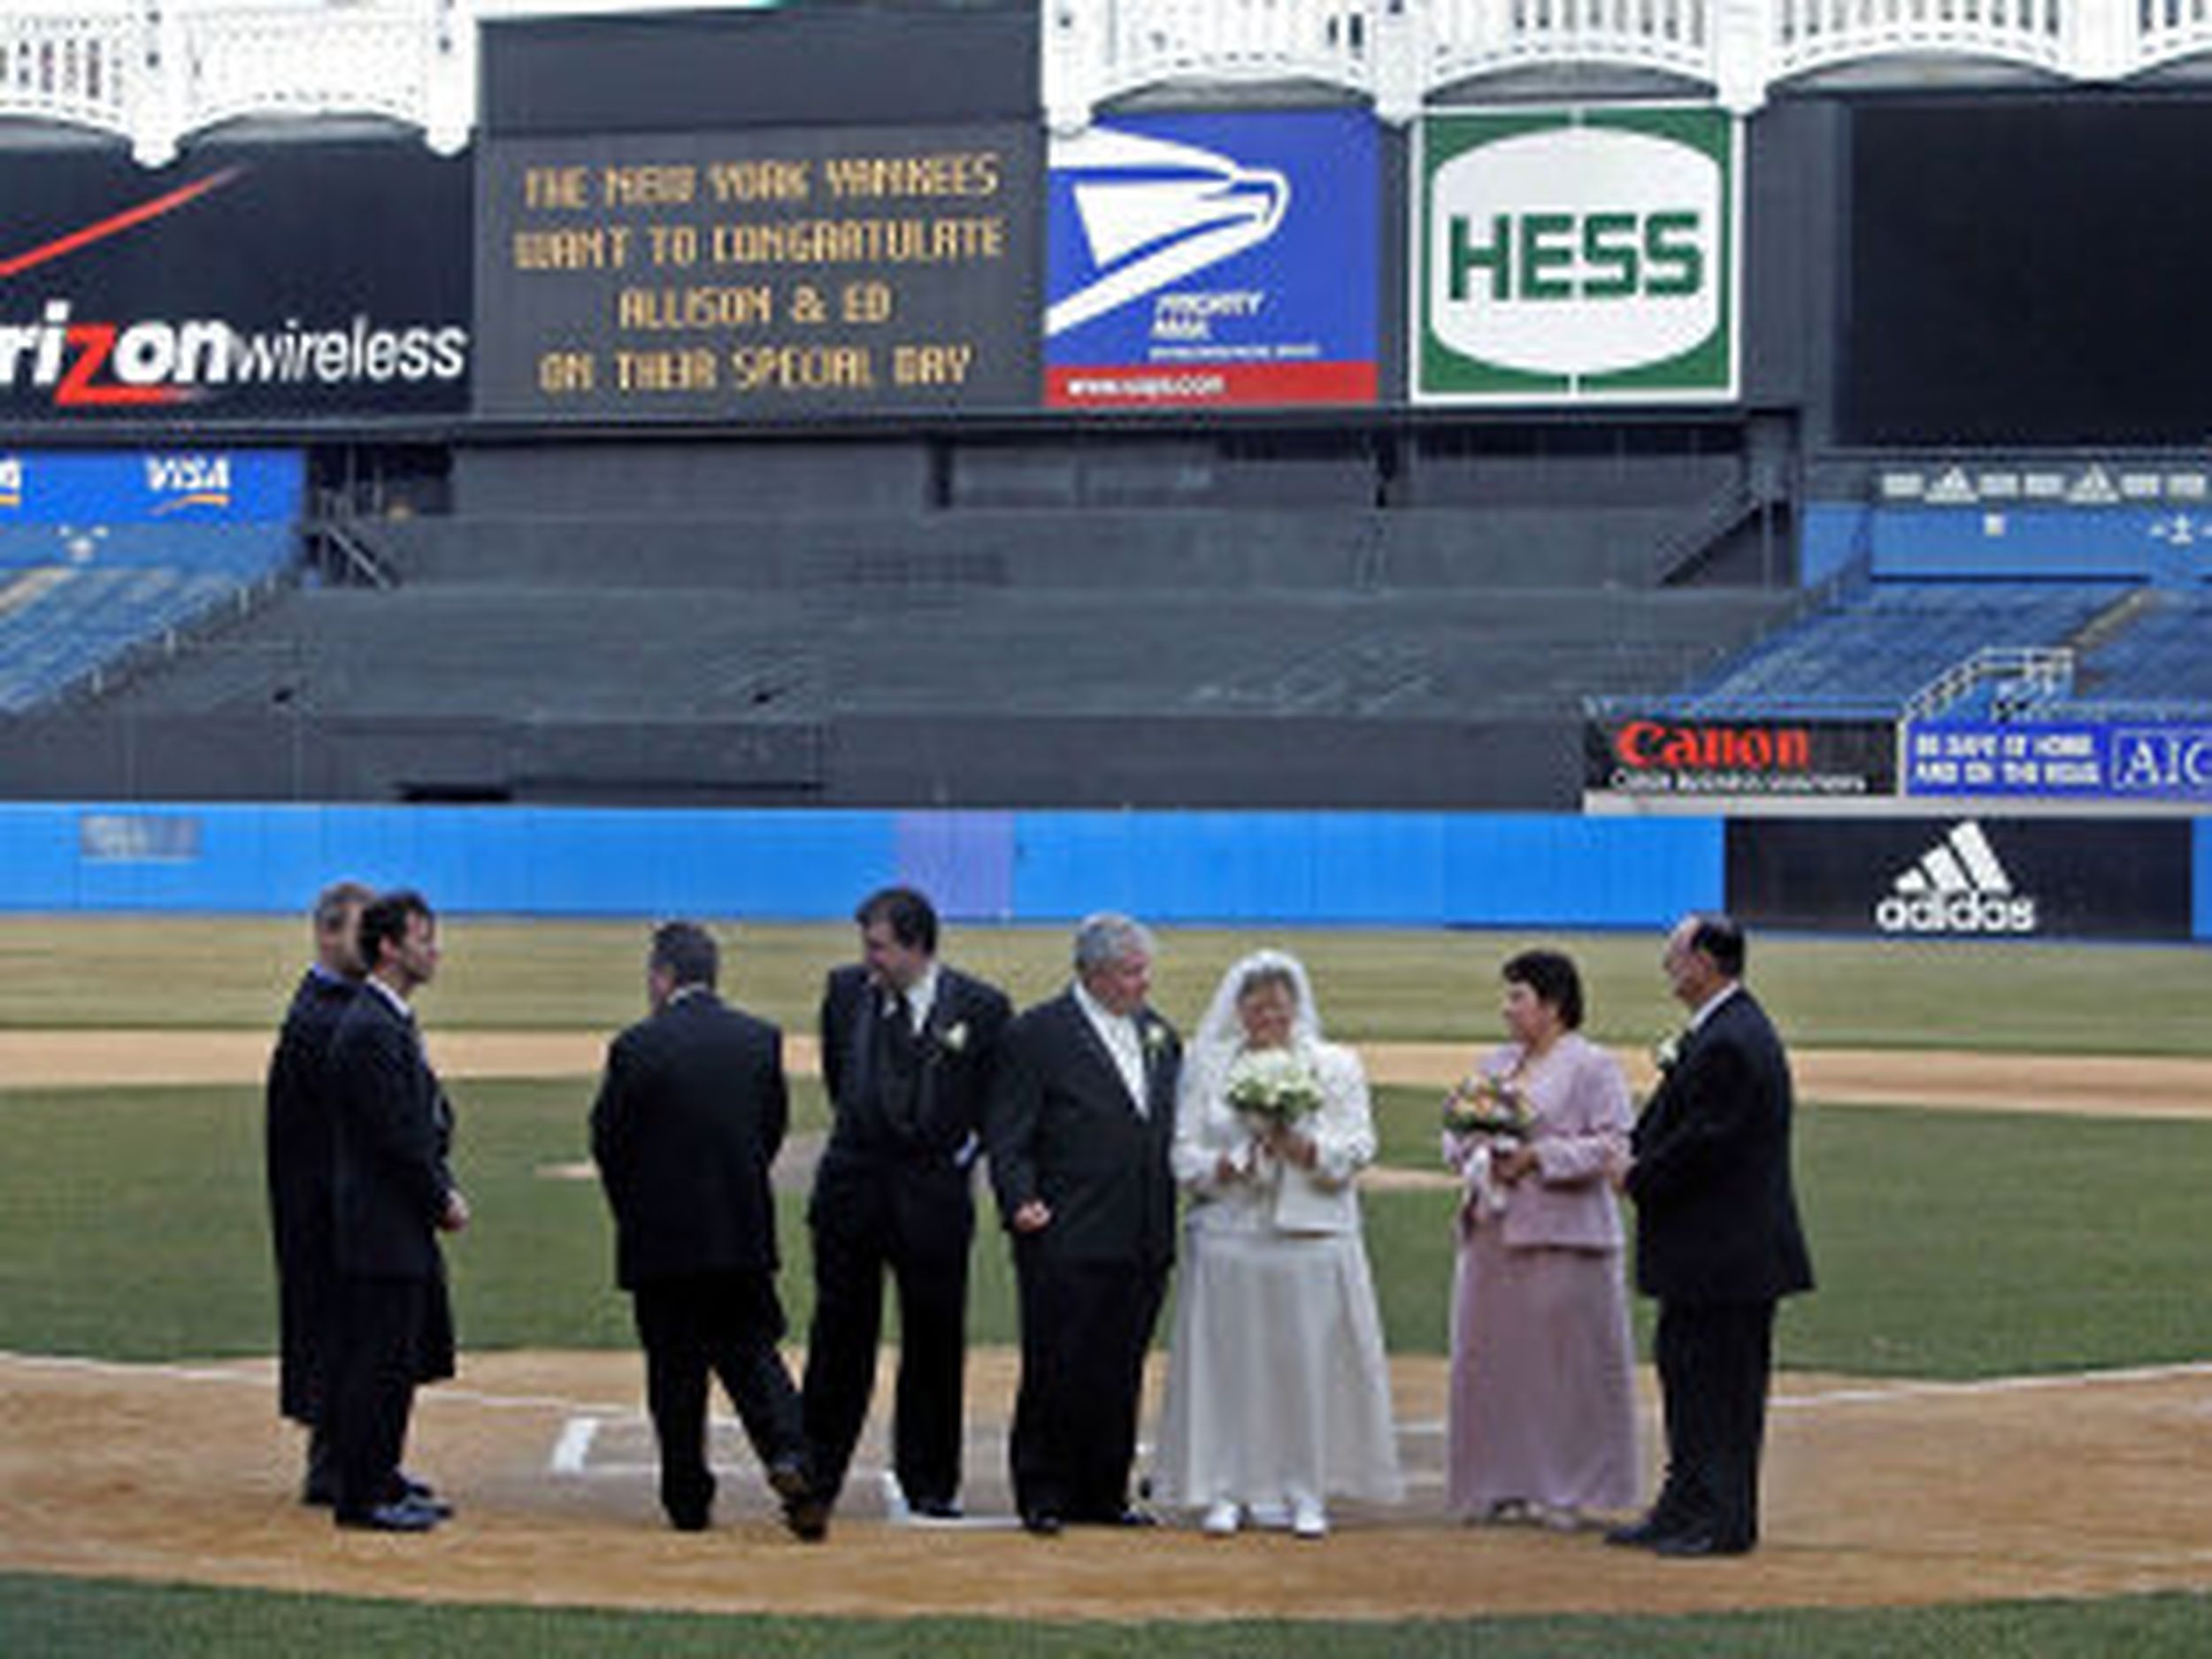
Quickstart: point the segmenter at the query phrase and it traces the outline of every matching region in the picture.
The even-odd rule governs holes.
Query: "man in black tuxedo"
[[[987,1118],[991,1180],[1002,1215],[1013,1237],[1021,1320],[1022,1367],[1010,1450],[1015,1497],[1025,1525],[1035,1535],[1054,1535],[1066,1524],[1148,1525],[1152,1517],[1129,1505],[1128,1478],[1134,1450],[1144,1363],[1174,1249],[1175,1189],[1169,1162],[1180,1052],[1175,1032],[1146,1005],[1154,948],[1149,932],[1126,917],[1103,913],[1085,919],[1074,937],[1075,983],[1061,996],[1023,1012],[1008,1029]]]
[[[967,1274],[973,1229],[972,1167],[1000,1039],[1011,1012],[998,989],[938,961],[938,918],[924,894],[897,886],[872,894],[856,910],[864,961],[828,974],[820,1009],[821,1064],[835,1120],[814,1182],[809,1217],[814,1244],[816,1302],[803,1386],[806,1428],[822,1498],[835,1501],[865,1417],[875,1376],[886,1269],[898,1287],[901,1342],[894,1423],[894,1471],[911,1513],[941,1519],[959,1515]]]
[[[434,915],[420,895],[404,889],[376,898],[361,910],[357,935],[368,977],[339,1020],[326,1062],[334,1115],[333,1206],[339,1302],[328,1406],[337,1525],[394,1532],[424,1532],[450,1513],[450,1507],[400,1471],[415,1385],[453,1374],[453,1328],[437,1232],[465,1228],[470,1211],[448,1165],[452,1125],[450,1107],[424,1054],[409,998],[434,977],[440,958]]]
[[[650,1015],[613,1040],[590,1119],[593,1152],[615,1223],[617,1283],[629,1292],[646,1363],[648,1402],[659,1449],[661,1502],[672,1526],[693,1532],[707,1527],[717,1486],[705,1457],[709,1374],[721,1379],[796,1535],[814,1541],[825,1536],[826,1509],[814,1494],[805,1453],[799,1395],[776,1348],[786,1326],[774,1281],[779,1261],[770,1169],[788,1126],[787,1089],[778,1028],[725,1003],[716,993],[719,949],[703,926],[678,920],[654,932],[646,972]]]
[[[1691,914],[1671,933],[1662,960],[1673,995],[1691,1010],[1691,1023],[1633,1132],[1627,1190],[1638,1206],[1638,1287],[1660,1302],[1654,1351],[1663,1394],[1668,1456],[1663,1486],[1647,1517],[1609,1534],[1609,1540],[1674,1555],[1743,1555],[1758,1540],[1758,1484],[1777,1301],[1812,1288],[1813,1278],[1791,1177],[1792,1079],[1782,1044],[1764,1011],[1741,983],[1747,949],[1741,928],[1727,916]]]
[[[265,1092],[265,1172],[279,1297],[280,1415],[309,1430],[302,1500],[326,1505],[334,1499],[334,1477],[324,1409],[337,1291],[332,1207],[334,1108],[327,1091],[326,1066],[332,1039],[364,976],[357,934],[359,910],[374,895],[358,882],[340,881],[324,888],[311,911],[315,956],[295,990],[270,1060]]]

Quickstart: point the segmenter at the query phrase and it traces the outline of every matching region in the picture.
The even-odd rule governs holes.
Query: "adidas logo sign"
[[[1891,892],[1876,904],[1873,918],[1883,932],[1893,933],[2031,933],[2038,926],[2035,898],[2016,895],[2011,881],[1978,821],[1965,820],[1956,825],[1912,866],[1897,875]]]

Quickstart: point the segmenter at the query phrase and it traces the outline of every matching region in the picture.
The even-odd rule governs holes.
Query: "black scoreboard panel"
[[[1854,444],[2201,443],[2212,432],[2212,404],[2203,388],[2212,355],[2212,99],[2186,96],[1980,95],[1938,100],[1864,99],[1851,109],[1848,171],[1848,259],[1841,345],[1839,436]]]

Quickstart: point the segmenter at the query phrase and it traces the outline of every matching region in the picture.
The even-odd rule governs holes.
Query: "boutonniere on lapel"
[[[1144,1052],[1148,1061],[1156,1058],[1164,1051],[1170,1040],[1169,1029],[1161,1022],[1140,1018],[1140,1033]]]
[[[1681,1050],[1686,1033],[1678,1032],[1667,1035],[1654,1045],[1651,1053],[1655,1070],[1663,1077],[1679,1063]]]
[[[970,1030],[965,1021],[956,1021],[937,1034],[937,1045],[943,1052],[956,1056],[964,1051],[970,1041]]]

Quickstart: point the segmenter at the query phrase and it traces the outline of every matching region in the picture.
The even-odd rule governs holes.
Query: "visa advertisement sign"
[[[295,450],[180,448],[144,452],[0,450],[0,525],[47,524],[84,526],[98,524],[224,522],[291,523],[301,516],[305,482],[303,457]]]
[[[2181,722],[2141,724],[1989,722],[1948,723],[1911,726],[1905,743],[1906,793],[1924,796],[1969,795],[2212,803],[2212,726]]]
[[[1051,406],[1139,409],[1214,405],[1372,404],[1378,398],[1379,362],[1379,146],[1374,118],[1363,110],[1165,114],[1113,118],[1049,144],[1045,334],[1047,401]]]
[[[1412,198],[1410,391],[1414,401],[1534,403],[1730,401],[1737,393],[1739,353],[1741,141],[1739,123],[1717,108],[1641,106],[1456,113],[1428,117],[1417,127]]]

